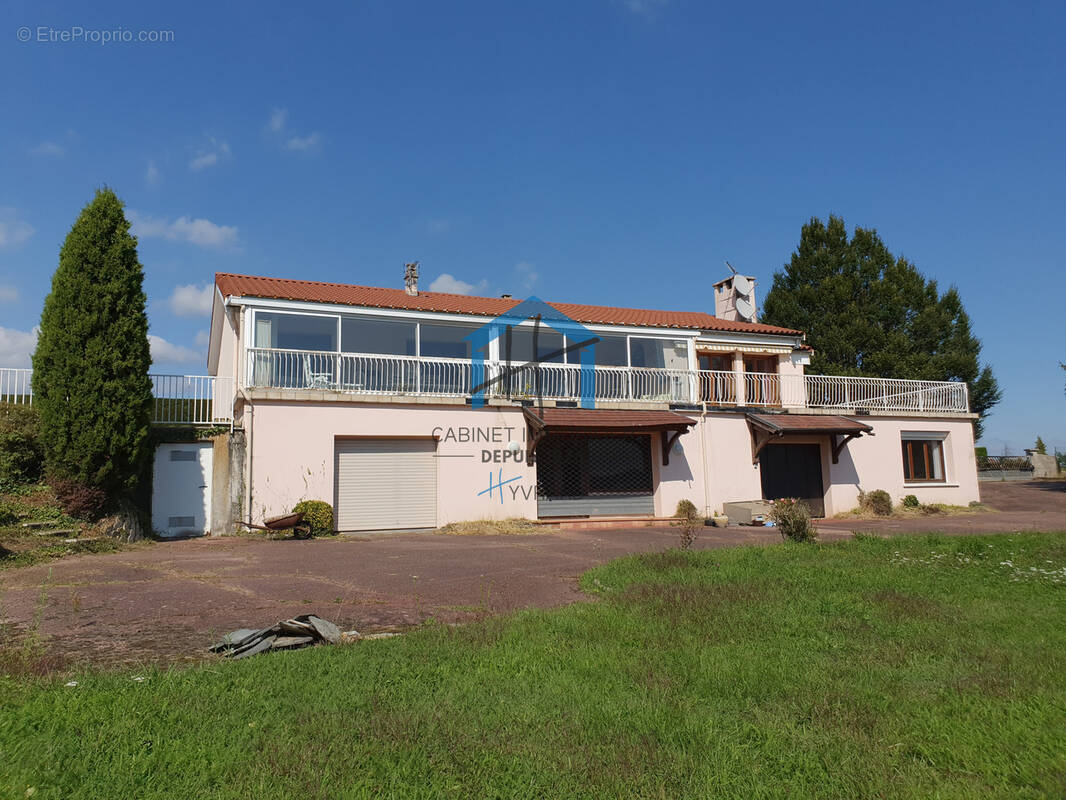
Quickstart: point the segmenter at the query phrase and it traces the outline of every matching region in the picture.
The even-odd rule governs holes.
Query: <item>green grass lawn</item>
[[[166,671],[67,676],[33,682],[0,681],[0,796],[41,798],[242,798],[455,797],[942,798],[1063,797],[1066,793],[1066,533],[957,538],[921,537],[651,555],[620,560],[587,573],[582,584],[600,600],[547,612],[527,612],[460,628],[433,626],[404,637]]]

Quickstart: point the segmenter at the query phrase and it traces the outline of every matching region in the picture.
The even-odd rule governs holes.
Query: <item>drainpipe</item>
[[[706,434],[705,426],[706,426],[707,403],[702,400],[701,405],[700,428],[700,445],[704,500],[704,519],[710,517],[709,498],[709,478],[707,469],[706,446],[705,438]]]
[[[250,400],[246,395],[245,400],[246,405],[245,412],[247,433],[246,431],[246,459],[247,463],[246,472],[247,477],[246,482],[247,512],[247,521],[253,522],[252,509],[253,448],[254,414],[254,407]]]

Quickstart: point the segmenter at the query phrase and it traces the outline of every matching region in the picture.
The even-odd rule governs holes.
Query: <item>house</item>
[[[714,285],[716,315],[470,296],[419,291],[410,271],[404,290],[229,274],[216,274],[208,363],[217,420],[232,416],[233,431],[208,471],[227,485],[232,514],[206,513],[217,533],[239,518],[256,522],[289,510],[301,499],[324,499],[335,505],[336,525],[342,531],[416,529],[481,518],[670,517],[682,498],[709,514],[731,502],[790,496],[805,497],[816,514],[832,515],[856,506],[859,490],[886,489],[896,501],[909,493],[928,503],[966,504],[979,498],[967,388],[961,383],[804,375],[811,354],[801,332],[755,322],[754,281],[739,275]]]

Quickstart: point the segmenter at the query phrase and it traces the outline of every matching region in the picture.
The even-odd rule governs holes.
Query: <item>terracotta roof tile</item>
[[[407,295],[403,290],[353,285],[217,273],[214,279],[223,296],[255,297],[378,308],[398,309],[495,317],[520,304],[518,299],[480,297],[434,292],[420,292],[415,296]],[[552,307],[579,323],[652,327],[661,327],[784,335],[800,335],[799,331],[768,325],[723,320],[706,313],[638,309],[551,302]]]

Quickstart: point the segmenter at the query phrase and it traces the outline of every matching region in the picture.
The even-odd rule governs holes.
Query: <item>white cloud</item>
[[[210,332],[205,329],[197,332],[194,342],[198,347],[205,347],[209,344],[210,338]]]
[[[212,137],[209,140],[208,146],[198,151],[196,155],[189,163],[190,169],[196,172],[217,164],[224,158],[228,158],[231,152],[230,148],[227,142],[218,140]]]
[[[161,218],[142,217],[134,211],[130,211],[129,215],[134,235],[143,238],[162,238],[174,241],[181,241],[207,248],[225,248],[237,246],[238,241],[238,229],[234,226],[218,225],[206,219],[183,216],[171,222]]]
[[[317,131],[304,136],[296,135],[288,135],[282,143],[284,148],[291,151],[302,152],[317,150],[321,143],[321,136]],[[266,130],[281,137],[285,134],[288,123],[288,110],[276,106],[272,111],[266,126]]]
[[[288,110],[280,108],[273,108],[267,127],[268,131],[279,132],[285,128],[288,116]]]
[[[188,347],[171,343],[161,337],[149,334],[148,338],[153,363],[173,364],[194,362],[201,359],[201,353]]]
[[[36,347],[39,330],[36,326],[30,332],[0,327],[0,367],[27,368],[31,366],[30,358]]]
[[[44,141],[29,150],[30,155],[50,157],[61,157],[66,153],[65,148],[61,145],[52,141]]]
[[[16,302],[19,298],[19,292],[16,286],[0,284],[0,303]]]
[[[145,175],[146,182],[150,185],[157,185],[160,181],[162,176],[154,160],[148,162]]]
[[[312,150],[317,148],[320,142],[320,135],[316,132],[303,137],[297,136],[292,137],[286,142],[285,147],[289,150],[302,152]]]
[[[488,280],[484,279],[475,285],[462,281],[447,273],[443,273],[431,283],[428,290],[432,292],[440,292],[465,295],[471,294],[475,291],[480,292],[484,292],[488,286]]]
[[[167,302],[172,312],[178,316],[201,316],[210,314],[213,297],[213,285],[207,283],[201,287],[194,285],[177,285]]]
[[[531,292],[539,280],[539,273],[535,270],[533,262],[522,261],[515,264],[515,272],[521,282],[522,287],[525,292]]]
[[[0,248],[7,247],[12,248],[17,247],[26,242],[35,233],[35,229],[24,221],[17,218],[15,209],[10,207],[0,207]]]

